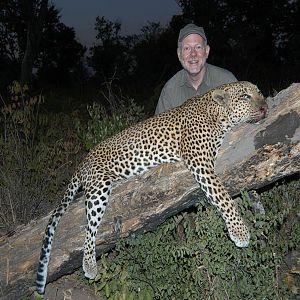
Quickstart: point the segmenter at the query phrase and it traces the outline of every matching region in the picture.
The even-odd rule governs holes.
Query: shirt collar
[[[204,76],[202,83],[199,85],[198,89],[199,89],[201,85],[206,84],[208,86],[210,86],[211,78],[209,70],[209,64],[205,63],[206,70]],[[180,86],[184,86],[185,85],[189,87],[193,88],[188,79],[188,74],[186,70],[185,69],[181,70],[183,71],[180,82]]]

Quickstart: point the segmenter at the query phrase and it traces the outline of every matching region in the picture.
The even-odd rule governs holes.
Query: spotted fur
[[[84,246],[83,269],[87,278],[95,278],[97,271],[95,248],[95,240],[98,229],[107,205],[113,182],[140,174],[153,167],[163,163],[170,163],[184,160],[185,164],[201,187],[210,202],[218,209],[226,224],[230,237],[238,247],[246,247],[249,242],[249,232],[243,221],[239,215],[233,201],[214,172],[214,168],[216,156],[225,134],[232,126],[244,122],[256,122],[265,117],[267,108],[263,96],[255,85],[248,82],[236,82],[226,84],[208,92],[202,96],[197,96],[187,101],[181,106],[146,120],[131,127],[102,142],[91,151],[75,172],[60,204],[54,211],[47,226],[43,241],[37,274],[37,293],[44,294],[48,266],[54,233],[60,219],[72,201],[79,188],[83,189],[86,200],[86,211],[87,219],[86,236]]]

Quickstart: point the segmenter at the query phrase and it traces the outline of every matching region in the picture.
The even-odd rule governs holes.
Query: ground
[[[47,285],[45,293],[44,300],[105,300],[99,296],[96,296],[94,290],[93,286],[87,285],[84,281],[79,278],[81,278],[78,271],[73,274],[64,276],[56,281]]]

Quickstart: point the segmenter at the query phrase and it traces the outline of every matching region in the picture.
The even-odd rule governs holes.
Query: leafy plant
[[[90,118],[87,123],[87,126],[83,126],[81,123],[77,122],[77,130],[79,138],[81,139],[87,150],[89,150],[103,140],[139,121],[145,117],[142,106],[137,105],[133,99],[129,99],[123,96],[121,92],[114,86],[112,81],[106,83],[106,90],[101,92],[102,96],[108,105],[104,106],[98,102],[93,102],[93,104],[87,106],[88,113]]]
[[[242,198],[237,200],[241,213],[246,220],[251,231],[251,242],[248,248],[241,249],[236,247],[228,237],[224,223],[213,207],[208,205],[204,202],[200,202],[196,212],[185,212],[170,219],[162,225],[154,232],[150,232],[133,239],[126,239],[120,240],[112,254],[104,254],[100,261],[100,271],[93,283],[97,293],[104,293],[107,299],[235,299],[291,299],[297,290],[291,288],[279,279],[280,267],[287,252],[299,245],[300,237],[299,210],[300,212],[299,194],[300,182],[296,181],[286,185],[278,186],[261,195],[261,201],[264,207],[264,213],[252,209],[252,202],[246,192],[242,192]]]

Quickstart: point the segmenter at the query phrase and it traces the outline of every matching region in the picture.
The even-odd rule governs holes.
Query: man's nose
[[[197,51],[196,51],[195,47],[191,47],[191,54],[192,56],[196,56],[197,55]]]

